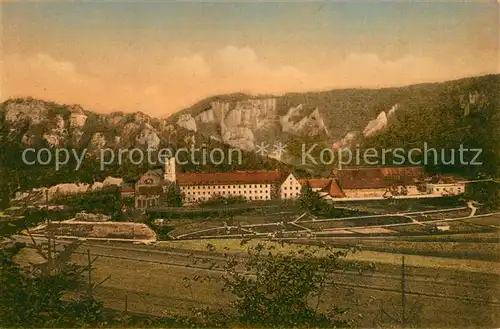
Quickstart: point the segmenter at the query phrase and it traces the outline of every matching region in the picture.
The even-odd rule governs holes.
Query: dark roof
[[[143,176],[146,175],[153,176],[157,176],[162,178],[163,176],[163,170],[161,169],[152,169],[154,170],[150,170],[146,172]]]
[[[163,189],[162,186],[158,185],[144,186],[142,185],[137,188],[137,195],[158,195],[163,193]]]
[[[122,192],[133,191],[135,190],[134,185],[135,184],[129,183],[123,183],[120,187],[120,191]]]
[[[417,181],[422,173],[422,167],[365,167],[363,168],[344,169],[338,170],[336,174],[340,185],[344,189],[382,188],[385,188],[394,185],[406,185],[414,183]]]
[[[258,184],[267,183],[279,183],[289,174],[285,174],[278,171],[271,171],[259,170],[257,171],[239,171],[219,173],[177,173],[177,184],[181,186],[196,185],[216,185],[245,184],[260,183]]]
[[[436,175],[432,177],[429,182],[433,184],[447,184],[454,183],[461,180],[461,178],[451,175]]]

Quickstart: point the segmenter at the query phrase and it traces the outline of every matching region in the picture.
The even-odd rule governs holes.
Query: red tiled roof
[[[313,188],[319,188],[321,189],[325,187],[330,183],[331,179],[324,179],[322,178],[318,179],[312,178],[314,179],[300,179],[298,180],[301,185],[306,185],[308,182],[312,189]]]
[[[424,173],[422,167],[406,167],[402,166],[404,167],[380,167],[380,169],[385,177],[400,177],[417,178]]]
[[[364,168],[344,169],[337,171],[337,176],[340,186],[344,189],[380,188],[385,188],[394,185],[407,184],[414,183],[422,173],[422,167],[374,167],[372,168]]]
[[[346,197],[345,193],[343,192],[336,179],[331,179],[328,185],[324,187],[321,191],[322,192],[327,192],[331,197],[336,198]]]
[[[279,183],[289,174],[285,174],[278,171],[269,171],[261,170],[259,171],[242,171],[211,173],[177,173],[177,184],[181,186],[194,185],[215,185],[244,184],[261,183],[259,184],[268,183]]]

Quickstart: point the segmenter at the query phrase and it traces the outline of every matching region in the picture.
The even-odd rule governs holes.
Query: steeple
[[[164,171],[164,180],[170,182],[176,182],[176,158],[174,157],[170,157],[172,158],[168,158],[165,162]]]

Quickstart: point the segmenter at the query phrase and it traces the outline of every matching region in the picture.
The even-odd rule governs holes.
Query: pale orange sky
[[[382,87],[443,80],[499,72],[498,32],[498,4],[452,3],[328,3],[324,2],[282,3],[201,3],[164,1],[137,3],[6,3],[2,5],[2,75],[1,98],[28,96],[69,104],[78,103],[86,108],[102,112],[140,110],[156,116],[166,116],[207,96],[228,92],[269,93],[320,90],[347,87]]]

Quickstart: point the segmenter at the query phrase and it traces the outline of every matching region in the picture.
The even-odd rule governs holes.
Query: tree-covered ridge
[[[380,112],[398,103],[398,107],[385,130],[380,133],[366,138],[359,137],[351,146],[355,147],[358,142],[364,148],[405,148],[422,147],[425,141],[430,148],[458,149],[462,143],[466,148],[478,148],[483,150],[480,160],[483,166],[453,165],[426,165],[427,170],[438,172],[449,172],[471,177],[481,174],[491,177],[499,177],[500,151],[500,110],[499,105],[500,75],[487,75],[439,83],[423,84],[395,88],[373,89],[349,89],[304,93],[291,93],[276,97],[267,95],[253,97],[243,94],[220,95],[205,99],[173,116],[168,120],[152,118],[141,112],[98,114],[84,109],[77,105],[64,105],[32,99],[11,99],[0,104],[0,195],[12,196],[15,191],[61,183],[102,181],[107,176],[123,177],[127,181],[134,181],[143,173],[152,167],[147,164],[135,165],[126,159],[119,165],[115,163],[100,171],[97,156],[86,156],[80,169],[75,171],[75,159],[71,158],[67,165],[56,172],[53,165],[26,165],[21,160],[22,151],[29,146],[39,149],[43,147],[60,147],[95,152],[104,147],[119,148],[148,147],[140,136],[155,133],[159,139],[149,138],[158,143],[157,148],[168,147],[174,150],[189,147],[194,143],[196,147],[217,148],[228,150],[229,146],[213,138],[209,129],[195,132],[183,128],[173,123],[180,114],[190,112],[194,115],[206,109],[215,100],[235,102],[253,98],[277,98],[277,114],[283,114],[291,106],[303,104],[305,109],[319,108],[331,136],[304,136],[281,132],[276,132],[288,146],[287,153],[300,160],[303,143],[308,149],[311,144],[320,145],[313,154],[316,159],[321,149],[331,147],[332,143],[352,131],[357,131],[362,137],[362,128]],[[179,169],[188,172],[205,172],[260,169],[281,169],[285,170],[304,169],[303,175],[329,175],[333,165],[300,168],[297,162],[287,165],[251,152],[242,151],[242,163],[223,164],[219,165],[188,163]],[[14,108],[23,107],[35,110],[29,115],[39,115],[34,119],[21,116],[15,120],[6,120],[6,107]],[[86,117],[85,123],[80,126],[72,123],[71,118],[75,113]],[[50,146],[45,135],[60,137],[60,145]],[[98,143],[103,140],[107,143],[103,146]]]
[[[370,119],[375,118],[380,111],[388,110],[397,103],[403,113],[407,111],[419,110],[423,108],[429,109],[436,109],[444,106],[457,105],[464,109],[470,95],[475,95],[487,102],[497,100],[499,92],[499,83],[500,75],[486,75],[436,83],[427,83],[398,87],[371,89],[358,88],[313,92],[301,92],[287,93],[279,96],[269,95],[251,95],[240,93],[212,96],[202,100],[191,106],[180,111],[169,117],[169,121],[174,122],[183,114],[190,113],[193,117],[205,110],[210,108],[210,104],[214,101],[230,102],[234,103],[247,100],[273,98],[277,99],[277,115],[284,115],[289,108],[302,104],[307,111],[318,107],[333,138],[340,138],[349,131],[362,129]]]
[[[500,75],[491,75],[482,77],[458,80],[434,85],[435,88],[415,97],[415,101],[403,103],[401,111],[396,112],[397,118],[383,133],[369,138],[363,142],[366,147],[371,146],[382,148],[403,148],[407,150],[417,147],[423,148],[423,143],[427,143],[429,149],[445,150],[447,160],[451,160],[451,150],[458,150],[462,144],[464,148],[483,150],[477,161],[484,164],[480,166],[473,166],[460,163],[458,154],[455,154],[455,165],[433,165],[430,158],[426,169],[431,171],[457,173],[468,176],[474,177],[481,173],[485,173],[497,177],[500,173],[500,108]],[[472,159],[473,154],[465,153],[464,160],[469,163]],[[430,153],[428,157],[434,156]]]

